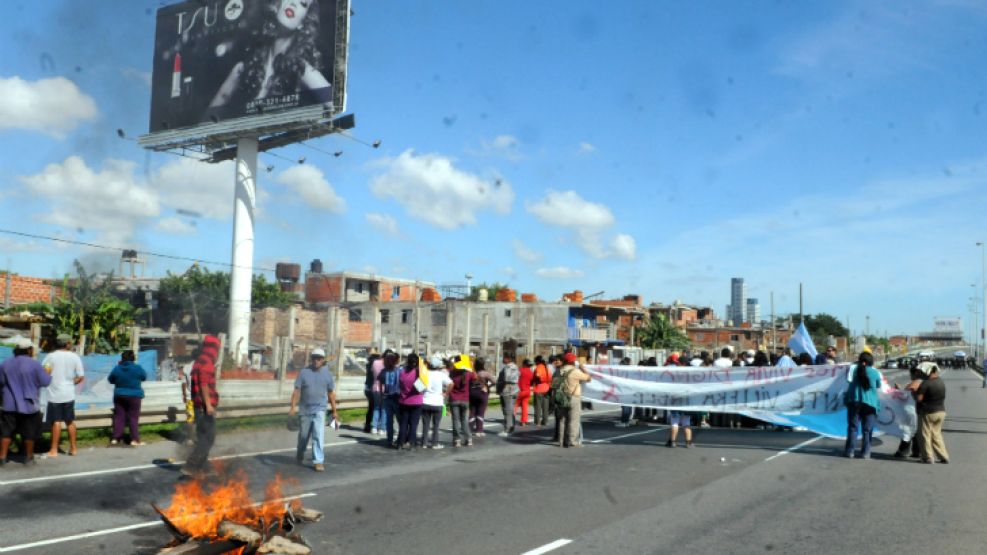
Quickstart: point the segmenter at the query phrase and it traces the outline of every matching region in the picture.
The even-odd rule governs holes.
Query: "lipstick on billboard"
[[[176,53],[174,61],[171,86],[171,98],[177,98],[181,96],[181,57],[180,53]]]

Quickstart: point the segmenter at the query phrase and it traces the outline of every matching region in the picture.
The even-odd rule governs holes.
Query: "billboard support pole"
[[[235,366],[239,367],[244,357],[248,352],[251,310],[251,294],[254,236],[254,213],[256,198],[256,175],[258,144],[257,138],[238,138],[235,169],[234,221],[233,232],[230,298],[229,337],[227,345]]]

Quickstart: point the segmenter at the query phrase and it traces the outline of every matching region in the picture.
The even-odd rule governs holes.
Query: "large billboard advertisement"
[[[934,331],[940,333],[944,332],[962,334],[962,319],[959,317],[946,317],[938,316],[934,318]]]
[[[236,121],[236,129],[249,130],[248,119],[287,113],[302,108],[320,107],[327,117],[344,111],[348,32],[349,0],[189,0],[158,9],[152,77],[152,94],[149,129],[151,134],[165,132],[171,135],[178,129],[209,128],[222,129],[224,123]]]

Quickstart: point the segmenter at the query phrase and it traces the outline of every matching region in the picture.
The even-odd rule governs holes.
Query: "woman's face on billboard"
[[[287,29],[294,30],[298,29],[301,25],[307,14],[313,0],[281,0],[277,15],[278,22]]]

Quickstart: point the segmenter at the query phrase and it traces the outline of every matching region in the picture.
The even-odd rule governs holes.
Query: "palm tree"
[[[640,341],[642,347],[653,349],[661,349],[682,350],[687,349],[690,345],[689,339],[682,330],[670,323],[667,317],[664,314],[658,313],[652,316],[645,327],[639,333]]]

